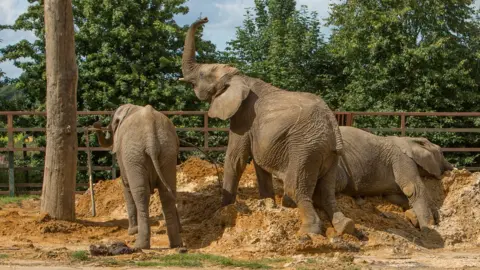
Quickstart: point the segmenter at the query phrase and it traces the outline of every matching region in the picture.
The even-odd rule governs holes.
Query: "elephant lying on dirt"
[[[335,196],[335,180],[337,173],[337,161],[342,152],[342,140],[334,114],[320,97],[309,93],[285,91],[263,81],[243,75],[236,68],[221,64],[198,64],[195,59],[195,30],[209,20],[205,17],[192,24],[187,34],[182,61],[183,80],[193,84],[195,94],[200,100],[210,102],[208,116],[230,121],[229,141],[224,165],[223,206],[235,202],[239,180],[245,168],[248,157],[252,155],[260,188],[261,197],[274,197],[271,179],[273,173],[280,174],[284,180],[284,190],[298,205],[302,223],[299,233],[321,233],[321,222],[313,206],[312,197],[316,186],[321,186],[321,205],[328,214],[337,232],[342,233],[352,233],[354,229],[354,222],[343,215],[337,207]]]
[[[344,165],[340,161],[337,177],[337,184],[336,191],[352,196],[377,196],[382,195],[391,202],[406,208],[412,207],[413,211],[407,211],[407,216],[415,224],[417,219],[421,228],[427,227],[438,222],[437,211],[430,201],[429,195],[422,180],[421,176],[433,176],[440,180],[444,171],[453,169],[453,167],[444,157],[439,146],[424,138],[412,137],[378,136],[354,127],[340,127],[344,143],[345,156],[352,175],[349,176]],[[321,193],[314,196],[320,197]]]
[[[165,218],[170,247],[179,247],[183,245],[180,233],[181,227],[176,206],[176,167],[179,144],[174,125],[167,117],[148,105],[144,107],[127,104],[119,107],[115,112],[109,127],[112,134],[108,140],[102,131],[96,131],[101,147],[109,147],[113,144],[113,151],[116,155],[121,172],[128,215],[129,226],[128,233],[132,235],[138,232],[135,247],[148,249],[150,246],[149,205],[150,196],[156,187],[159,191],[163,213]],[[100,128],[102,123],[96,122],[93,127]]]

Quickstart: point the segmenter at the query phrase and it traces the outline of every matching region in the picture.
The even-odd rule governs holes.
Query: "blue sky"
[[[179,25],[191,24],[200,15],[208,17],[210,22],[206,25],[204,38],[213,42],[220,50],[225,48],[226,42],[231,40],[235,34],[235,27],[242,25],[243,17],[246,8],[253,7],[255,0],[190,0],[185,4],[191,9],[188,14],[174,17]],[[0,24],[12,24],[18,16],[26,11],[28,4],[27,0],[0,0]],[[297,0],[297,6],[306,5],[310,11],[317,11],[320,18],[327,18],[329,10],[329,4],[337,0]],[[31,32],[17,31],[0,31],[1,46],[15,43],[23,39],[34,40],[34,36]],[[0,68],[10,77],[16,77],[20,75],[21,70],[16,68],[11,62],[0,63]]]

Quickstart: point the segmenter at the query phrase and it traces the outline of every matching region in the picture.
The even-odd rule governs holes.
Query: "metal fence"
[[[15,183],[15,171],[43,170],[43,168],[35,167],[15,166],[14,161],[14,152],[45,151],[45,147],[15,147],[14,138],[14,133],[23,132],[46,132],[46,127],[32,127],[28,128],[20,127],[14,127],[14,117],[30,115],[47,117],[45,112],[11,111],[0,111],[0,117],[6,117],[6,128],[0,128],[0,134],[6,132],[8,138],[7,147],[0,148],[0,170],[8,170],[8,184],[4,183],[0,183],[0,188],[8,188],[8,191],[0,191],[0,195],[4,195],[8,194],[14,196],[16,187],[30,188],[41,188],[42,183]],[[389,117],[397,117],[400,123],[399,127],[379,128],[362,128],[369,131],[379,131],[398,132],[403,136],[413,132],[444,132],[467,133],[480,133],[480,128],[409,128],[407,125],[407,118],[414,117],[480,117],[480,113],[472,112],[335,112],[336,118],[340,125],[345,126],[353,126],[357,117],[376,117],[380,116]],[[203,127],[193,127],[177,128],[177,131],[192,131],[203,132],[204,141],[204,145],[198,147],[203,151],[225,151],[227,146],[219,146],[213,147],[209,146],[209,132],[220,131],[227,132],[229,128],[213,128],[209,127],[209,121],[208,112],[200,111],[162,111],[165,115],[190,116],[203,116]],[[92,171],[104,171],[108,170],[112,171],[112,176],[115,177],[118,169],[115,163],[115,158],[112,158],[113,164],[110,166],[93,166]],[[480,152],[480,148],[460,147],[462,148],[441,148],[445,152]],[[81,116],[104,115],[110,115],[114,112],[108,111],[78,111],[77,117]],[[110,151],[110,148],[97,147],[93,147],[89,145],[78,146],[78,151]],[[196,147],[180,147],[180,151],[195,151]],[[76,132],[81,133],[85,131],[85,127],[78,127]],[[79,166],[78,170],[87,171],[87,166]],[[76,187],[87,187],[88,184],[78,183]],[[39,194],[41,191],[30,191],[22,193]],[[470,170],[478,170],[479,168],[471,167]],[[2,153],[7,153],[7,155],[2,155]]]

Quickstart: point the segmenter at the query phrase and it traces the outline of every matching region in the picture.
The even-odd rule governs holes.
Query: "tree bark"
[[[72,7],[72,0],[44,0],[44,10],[46,34],[46,59],[47,91],[46,100],[47,118],[46,135],[47,139],[43,185],[41,203],[41,211],[49,214],[52,218],[64,220],[75,220],[75,191],[78,147],[77,143],[76,118],[77,103],[76,93],[78,74],[76,62]]]

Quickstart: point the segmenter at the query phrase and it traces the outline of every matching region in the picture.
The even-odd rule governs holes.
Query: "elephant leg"
[[[222,201],[222,205],[225,206],[231,204],[235,202],[239,181],[244,170],[246,166],[246,162],[248,158],[249,154],[249,149],[250,144],[249,139],[247,135],[239,135],[231,131],[230,130],[229,136],[229,140],[225,159],[224,170],[223,188]]]
[[[395,180],[408,200],[411,207],[418,220],[418,223],[421,229],[428,229],[432,225],[438,223],[438,212],[432,205],[430,198],[425,186],[419,175],[415,162],[408,158],[401,158],[393,163],[393,169]]]
[[[289,165],[284,184],[284,192],[286,196],[293,199],[299,210],[300,219],[302,223],[298,233],[303,234],[308,233],[321,234],[323,225],[313,205],[312,197],[314,192],[318,174],[318,166],[313,165],[319,162],[307,162],[308,158],[307,155],[303,161],[298,159],[292,160]]]
[[[275,199],[275,194],[273,186],[272,175],[272,174],[268,172],[263,169],[254,161],[254,164],[257,180],[259,191],[260,198],[270,198]]]
[[[129,235],[133,235],[138,233],[137,212],[136,206],[129,186],[125,168],[123,165],[123,161],[121,157],[121,155],[117,155],[118,164],[119,164],[122,177],[123,191],[124,197],[126,204],[128,219],[129,225],[128,229],[128,233]]]
[[[282,205],[283,207],[292,208],[296,208],[297,206],[295,202],[292,198],[285,194],[284,194],[282,198]]]
[[[149,216],[150,189],[150,185],[146,174],[141,167],[131,167],[127,172],[127,176],[129,180],[128,184],[129,184],[132,196],[135,203],[136,208],[137,212],[138,232],[135,244],[135,248],[144,249],[150,249],[150,239],[151,233],[149,224],[148,220]]]
[[[401,207],[405,210],[410,208],[408,198],[403,194],[389,194],[383,196],[386,200],[393,204],[397,205]]]
[[[317,185],[315,189],[315,194],[313,197],[316,205],[324,209],[329,217],[335,230],[336,230],[338,234],[353,234],[355,229],[353,220],[347,217],[338,209],[335,196],[335,190],[337,171],[337,166],[332,166],[328,171],[322,178]]]
[[[126,203],[127,212],[129,224],[128,233],[129,235],[133,235],[138,233],[137,212],[136,206],[131,192],[130,188],[124,184],[124,188],[123,190],[124,196]]]
[[[172,193],[168,192],[168,191],[160,181],[159,188],[159,194],[162,205],[162,209],[166,224],[167,228],[167,233],[169,240],[170,248],[182,247],[183,245],[182,239],[180,233],[182,228],[181,227],[180,219],[176,205],[176,165],[173,163],[162,166],[162,172],[165,179],[171,188]]]

